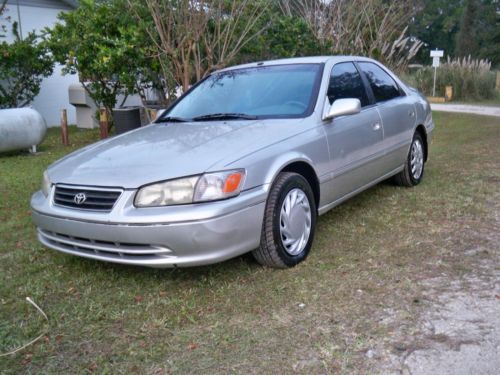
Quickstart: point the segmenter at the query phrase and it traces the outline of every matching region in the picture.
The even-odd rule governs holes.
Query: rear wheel
[[[279,174],[271,189],[266,206],[259,249],[253,251],[253,255],[260,264],[276,268],[286,268],[294,266],[306,258],[312,245],[317,215],[313,192],[307,180],[299,174],[290,172],[284,172]]]
[[[399,185],[404,186],[411,187],[419,184],[423,178],[424,172],[425,160],[425,156],[424,145],[422,137],[420,133],[416,132],[413,138],[405,165],[404,169],[394,177],[395,182]]]

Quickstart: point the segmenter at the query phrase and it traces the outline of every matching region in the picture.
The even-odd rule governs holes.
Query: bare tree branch
[[[169,71],[175,82],[185,90],[196,80],[200,79],[215,69],[221,68],[230,63],[244,46],[264,31],[267,26],[257,27],[267,7],[267,2],[244,0],[235,0],[230,2],[223,0],[145,0],[153,26],[148,33],[158,51],[158,56],[164,75]],[[132,9],[137,5],[132,1],[128,1]],[[140,13],[135,11],[136,17],[141,18]]]
[[[298,16],[304,19],[309,28],[318,41],[323,45],[330,46],[332,53],[336,54],[372,56],[396,68],[408,63],[409,59],[415,56],[422,44],[412,39],[412,44],[407,44],[411,41],[405,37],[407,26],[415,11],[413,0],[403,0],[390,2],[381,0],[332,0],[328,1],[316,0],[280,0],[279,6],[284,15],[291,16]]]

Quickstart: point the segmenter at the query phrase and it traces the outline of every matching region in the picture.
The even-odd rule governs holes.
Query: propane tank
[[[47,128],[46,123],[42,116],[35,110],[31,108],[15,108],[13,109],[0,109],[0,152],[22,149],[31,149],[31,151],[36,151],[36,146],[42,142],[46,134]]]

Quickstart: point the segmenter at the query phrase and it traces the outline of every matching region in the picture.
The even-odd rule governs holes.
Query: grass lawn
[[[435,275],[459,275],[473,269],[473,261],[463,254],[481,240],[478,229],[490,223],[492,202],[500,189],[500,118],[456,114],[435,113],[436,130],[424,181],[416,189],[400,188],[387,183],[380,184],[320,217],[314,245],[307,262],[289,270],[274,270],[260,267],[248,256],[203,268],[154,270],[101,263],[61,254],[43,247],[37,242],[30,216],[29,200],[32,193],[39,188],[42,172],[52,162],[69,152],[98,139],[97,131],[70,130],[71,147],[61,147],[58,129],[52,129],[36,156],[21,152],[0,155],[0,353],[6,352],[44,332],[44,338],[13,356],[0,357],[0,373],[202,373],[334,373],[370,372],[375,360],[367,357],[365,352],[378,342],[400,351],[401,341],[414,330],[414,323],[426,306],[419,296],[423,288],[420,281]],[[30,297],[47,313],[49,324],[24,299]]]

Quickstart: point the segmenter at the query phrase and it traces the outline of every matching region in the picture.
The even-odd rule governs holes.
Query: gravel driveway
[[[394,375],[426,375],[430,374],[451,375],[499,375],[500,363],[500,190],[491,202],[492,214],[489,224],[476,228],[476,232],[471,234],[478,245],[468,250],[462,255],[475,266],[474,270],[452,280],[446,275],[438,276],[422,282],[425,291],[421,297],[429,306],[415,325],[415,335],[402,338],[400,351],[396,350],[386,356],[386,364],[376,372]]]
[[[500,117],[500,106],[486,106],[478,105],[456,104],[441,104],[431,103],[432,110],[437,111],[451,112],[460,113],[467,113],[471,114],[493,116]]]

